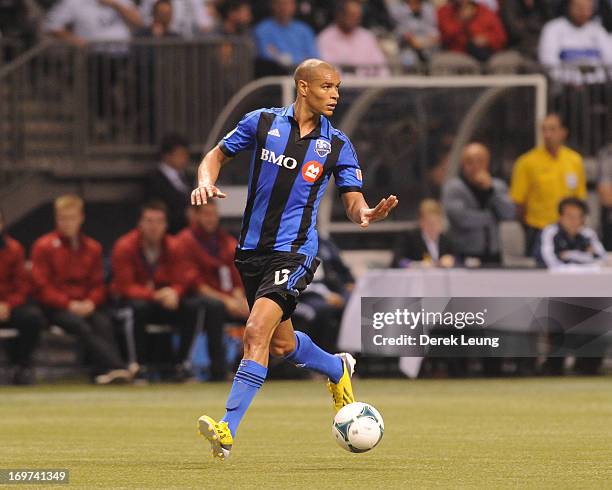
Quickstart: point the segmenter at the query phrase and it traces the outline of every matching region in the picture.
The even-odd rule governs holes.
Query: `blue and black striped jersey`
[[[318,241],[315,225],[317,210],[332,173],[340,192],[360,191],[362,186],[362,176],[355,151],[349,139],[340,131],[334,128],[326,117],[321,116],[318,126],[309,134],[301,138],[298,125],[294,118],[293,105],[287,107],[256,110],[244,116],[235,129],[226,135],[219,144],[223,153],[230,157],[245,149],[252,149],[249,173],[248,194],[238,247],[243,250],[294,252],[310,256],[317,255]]]

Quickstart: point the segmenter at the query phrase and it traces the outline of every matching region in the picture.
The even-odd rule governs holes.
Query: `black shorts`
[[[235,264],[241,276],[245,290],[249,308],[252,309],[257,298],[266,297],[276,302],[281,308],[283,312],[282,321],[287,320],[295,309],[298,296],[308,285],[312,280],[319,263],[318,258],[290,252],[269,252],[247,251],[236,249]]]

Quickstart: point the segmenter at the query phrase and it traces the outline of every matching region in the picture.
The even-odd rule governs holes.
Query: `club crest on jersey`
[[[308,182],[313,183],[322,175],[323,171],[323,165],[317,161],[313,160],[305,163],[302,168],[302,175],[304,179]]]
[[[318,139],[315,144],[315,151],[321,158],[325,158],[331,151],[331,145],[329,141],[321,139]]]

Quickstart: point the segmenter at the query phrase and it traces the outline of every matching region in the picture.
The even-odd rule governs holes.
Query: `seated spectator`
[[[190,202],[191,180],[186,171],[190,163],[189,144],[185,138],[178,134],[169,134],[163,137],[160,147],[160,163],[147,182],[145,190],[146,200],[160,200],[167,206],[168,232],[173,235],[184,228],[187,224],[186,210]]]
[[[334,12],[334,4],[328,0],[297,0],[297,18],[310,26],[318,33],[333,22]],[[266,2],[257,2],[265,5]]]
[[[552,15],[550,4],[545,0],[504,0],[501,4],[500,14],[506,31],[508,36],[508,47],[514,49],[527,58],[537,60],[537,48],[538,42],[543,26],[551,19]]]
[[[79,47],[85,46],[88,42],[113,41],[129,41],[132,29],[140,29],[143,25],[142,20],[132,0],[60,0],[49,10],[45,23],[45,31],[62,40]]]
[[[587,204],[583,201],[573,197],[562,199],[558,206],[559,218],[557,223],[546,226],[542,231],[535,255],[539,265],[552,269],[558,269],[570,265],[583,265],[601,262],[606,258],[606,252],[595,231],[584,226],[588,210]]]
[[[612,251],[612,142],[600,149],[598,156],[598,164],[599,172],[597,188],[601,209],[600,213],[601,217],[601,231],[603,244],[606,250]]]
[[[435,8],[428,0],[402,0],[390,6],[390,13],[396,25],[395,32],[402,50],[401,55],[402,63],[406,66],[413,66],[421,62],[427,62],[440,45],[440,36]]]
[[[276,69],[276,74],[287,73],[295,66],[307,58],[319,58],[314,32],[307,24],[294,19],[296,12],[296,0],[271,0],[271,8],[272,16],[262,21],[255,27],[254,34],[258,56],[264,63],[260,65],[260,74],[263,74],[262,70],[272,74]]]
[[[469,54],[479,61],[486,61],[493,54],[501,50],[505,47],[507,39],[503,26],[497,14],[485,6],[469,0],[452,0],[438,9],[438,24],[443,46],[447,50]]]
[[[177,380],[183,380],[189,376],[188,360],[195,330],[198,313],[198,304],[185,300],[184,295],[188,282],[185,272],[184,260],[175,238],[167,234],[167,208],[162,201],[152,201],[143,205],[140,220],[137,228],[120,237],[113,247],[112,256],[113,279],[111,287],[113,293],[121,303],[132,308],[133,312],[135,345],[139,367],[138,378],[144,380],[148,379],[146,364],[150,361],[148,355],[146,326],[150,323],[168,323],[177,328],[180,334],[180,343],[178,353],[175,357],[175,373]]]
[[[125,364],[120,355],[115,341],[112,321],[103,308],[106,298],[106,290],[103,279],[104,274],[103,267],[102,248],[99,243],[81,232],[84,216],[82,199],[74,195],[65,195],[56,199],[54,203],[56,230],[39,238],[32,247],[32,275],[35,298],[43,308],[49,322],[60,327],[68,333],[77,337],[84,347],[88,358],[93,364],[94,381],[102,385],[117,381],[127,381],[131,379],[131,373],[124,369]]]
[[[424,199],[419,206],[419,227],[405,234],[395,248],[392,266],[401,268],[409,267],[411,262],[420,262],[429,266],[452,267],[454,263],[454,246],[448,235],[443,233],[444,215],[442,207],[438,201],[431,199]]]
[[[304,22],[314,29],[315,32],[320,32],[334,21],[335,1],[325,0],[296,0],[296,18]],[[370,0],[361,2],[364,10],[364,26],[368,29],[374,29],[378,31],[390,31],[393,27],[387,8],[387,2],[384,0]],[[269,2],[263,1],[252,2],[255,20],[259,21],[269,15],[270,7]]]
[[[173,14],[169,30],[186,39],[191,39],[207,33],[211,31],[214,25],[214,20],[207,9],[203,0],[167,0],[171,5]],[[145,25],[151,25],[153,20],[155,6],[160,0],[141,0],[140,5],[140,14]]]
[[[391,18],[387,4],[390,3],[386,0],[370,0],[362,2],[363,8],[363,26],[368,29],[378,33],[384,34],[393,30],[394,24]]]
[[[568,134],[559,115],[551,113],[543,121],[541,127],[543,144],[520,156],[514,167],[511,181],[510,194],[517,207],[517,215],[522,222],[526,233],[526,256],[532,256],[534,245],[543,227],[558,221],[558,204],[564,197],[575,197],[586,200],[586,182],[584,165],[580,154],[563,145]]]
[[[220,18],[213,33],[223,39],[218,48],[219,60],[222,67],[218,74],[220,78],[219,82],[225,86],[228,93],[235,93],[241,89],[244,69],[244,59],[240,54],[246,45],[251,46],[252,42],[251,26],[253,21],[253,17],[251,5],[247,0],[226,0],[217,6]]]
[[[362,16],[362,6],[360,0],[344,0],[337,3],[335,23],[327,27],[318,35],[317,44],[322,59],[337,66],[343,70],[354,71],[359,76],[371,76],[390,75],[385,56],[379,47],[376,37],[369,31],[361,26]]]
[[[0,329],[17,329],[17,336],[6,341],[9,359],[14,368],[12,375],[13,384],[31,384],[35,381],[31,365],[32,354],[38,343],[40,333],[45,325],[45,321],[38,307],[27,303],[27,298],[30,286],[25,267],[25,257],[24,250],[20,243],[9,236],[4,230],[4,219],[0,212]]]
[[[476,258],[483,264],[498,265],[501,261],[500,253],[499,222],[515,218],[515,208],[507,194],[507,186],[502,180],[492,177],[489,171],[490,151],[481,143],[471,143],[463,149],[460,175],[446,182],[442,191],[442,201],[450,222],[451,235],[454,240],[456,251],[463,259]]]
[[[152,16],[151,23],[136,32],[134,37],[152,37],[157,38],[174,37],[178,37],[178,34],[172,30],[171,24],[173,19],[173,6],[171,0],[158,0],[153,4],[152,11]]]
[[[332,352],[337,350],[337,338],[342,314],[347,301],[354,286],[354,278],[349,268],[344,264],[338,248],[332,240],[319,237],[318,257],[321,262],[310,285],[301,295],[294,316],[300,330],[305,331],[320,347]]]
[[[593,0],[569,0],[567,16],[560,17],[550,21],[544,26],[540,39],[538,50],[540,63],[547,67],[558,68],[553,71],[553,76],[561,81],[577,83],[592,83],[604,81],[606,76],[602,71],[594,68],[582,74],[574,70],[563,69],[562,65],[571,65],[583,67],[589,66],[594,67],[605,65],[612,65],[612,43],[608,34],[598,21],[593,20]]]
[[[605,249],[599,240],[595,231],[584,226],[588,210],[586,202],[574,197],[562,199],[558,207],[559,219],[557,223],[546,226],[543,230],[535,248],[535,256],[539,265],[554,270],[578,268],[595,264],[603,264],[606,257]],[[589,346],[589,357],[576,357],[574,368],[579,373],[592,375],[597,374],[601,366],[603,357],[606,347],[597,334],[582,332],[577,328],[567,337],[568,332],[564,332],[555,327],[554,323],[548,326],[548,340],[550,345],[562,345],[567,342],[578,342],[580,347]],[[543,366],[544,373],[557,375],[563,373],[564,358],[548,356]],[[593,355],[600,352],[601,356]]]
[[[223,341],[224,325],[228,319],[244,323],[248,317],[249,311],[244,289],[238,272],[234,264],[234,258],[237,240],[220,228],[217,207],[215,201],[209,201],[208,204],[199,206],[192,210],[192,225],[178,234],[177,238],[192,275],[192,286],[205,308],[205,328],[207,333],[209,353],[211,360],[211,380],[224,380],[226,375]]]
[[[220,17],[220,21],[214,31],[215,34],[231,36],[242,36],[248,33],[253,20],[253,16],[251,6],[248,0],[225,0],[217,7]]]

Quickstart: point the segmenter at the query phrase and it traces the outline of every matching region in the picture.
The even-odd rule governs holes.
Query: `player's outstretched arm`
[[[342,195],[343,202],[348,218],[353,222],[360,225],[362,228],[366,228],[370,223],[381,220],[386,218],[392,209],[396,207],[399,201],[396,196],[391,195],[387,198],[383,198],[375,208],[370,208],[364,198],[362,192],[347,192]]]
[[[221,168],[230,158],[225,155],[217,145],[210,151],[206,154],[199,166],[197,175],[198,183],[198,187],[192,191],[191,198],[191,205],[197,205],[206,204],[209,198],[225,198],[227,195],[220,191],[215,185]]]

